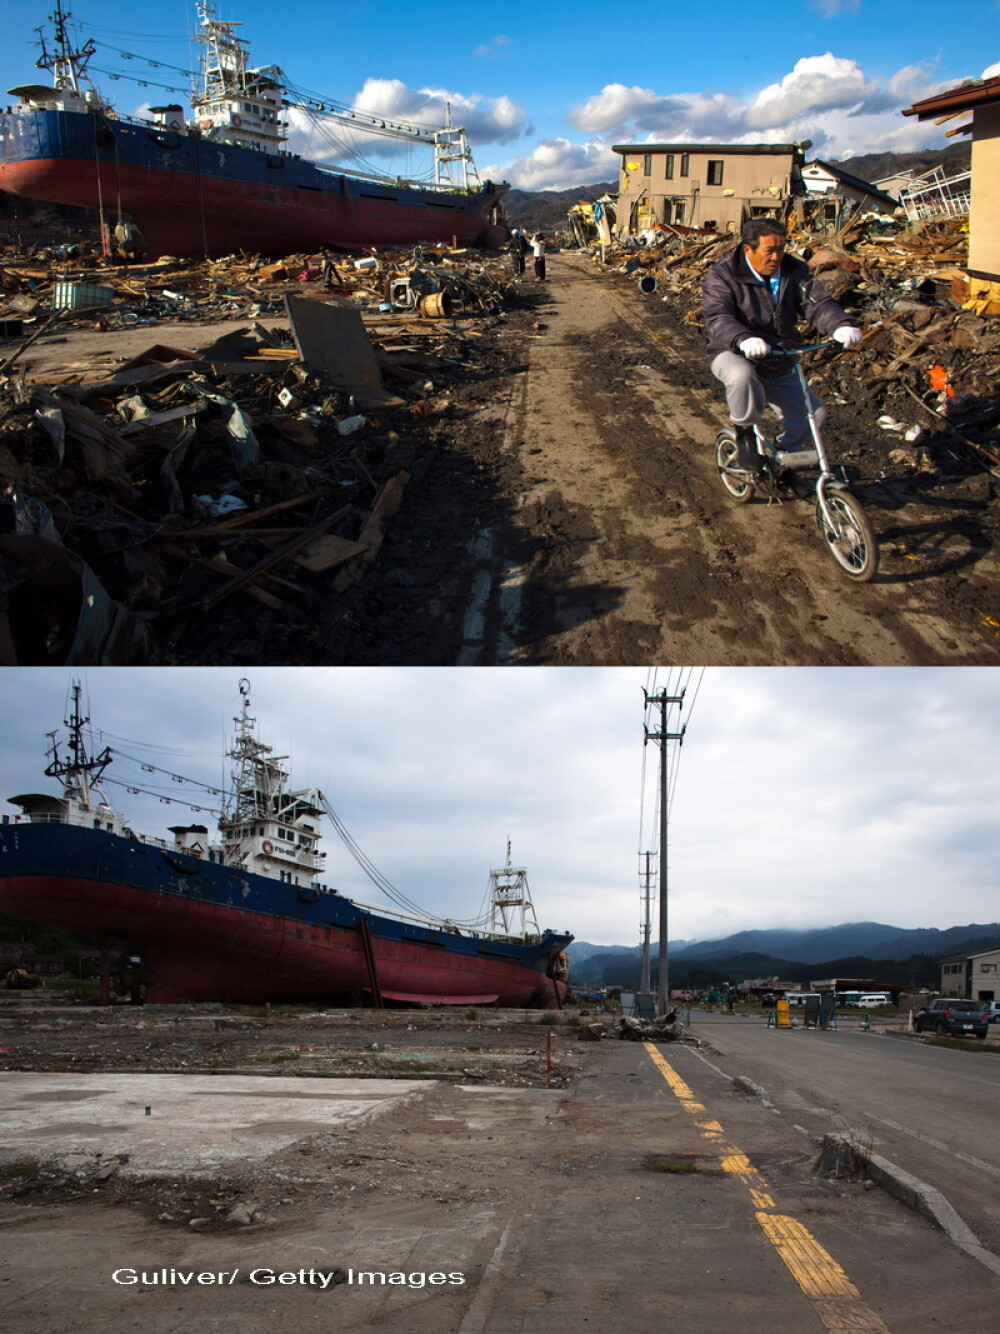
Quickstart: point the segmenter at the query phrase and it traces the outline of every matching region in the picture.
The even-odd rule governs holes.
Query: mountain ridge
[[[828,928],[752,930],[709,941],[670,941],[671,958],[688,962],[696,959],[707,960],[733,954],[757,954],[807,964],[840,958],[856,957],[901,960],[916,954],[946,955],[963,952],[966,942],[978,948],[991,948],[981,943],[995,938],[1000,945],[1000,923],[971,924],[946,928],[900,928],[882,922],[841,923]],[[578,963],[596,954],[611,953],[639,956],[641,946],[613,945],[595,945],[585,941],[574,941],[569,947],[570,961]]]

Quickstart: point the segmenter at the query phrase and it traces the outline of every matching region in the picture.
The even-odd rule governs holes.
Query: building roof
[[[897,200],[871,183],[853,175],[834,163],[819,159],[815,159],[805,165],[804,171],[811,166],[820,166],[838,180],[875,198],[881,199],[895,207],[899,206]]]
[[[968,953],[955,954],[948,956],[944,956],[939,959],[939,963],[943,963],[965,961],[969,961],[991,955],[1000,953],[1000,946],[996,946],[990,949]]]
[[[742,154],[765,155],[788,155],[802,152],[800,144],[761,144],[753,145],[741,144],[735,145],[720,143],[628,143],[611,146],[616,153],[650,153],[669,152]]]
[[[983,80],[964,83],[954,88],[916,103],[901,113],[906,116],[916,115],[920,121],[934,118],[942,114],[974,109],[978,106],[1000,101],[1000,76]]]

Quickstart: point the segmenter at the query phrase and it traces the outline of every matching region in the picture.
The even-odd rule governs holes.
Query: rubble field
[[[302,255],[269,265],[256,258],[72,272],[56,259],[1,264],[7,333],[22,318],[22,336],[0,346],[0,663],[396,665],[638,662],[663,654],[688,661],[993,662],[1000,656],[1000,613],[992,574],[1000,533],[1000,303],[978,293],[962,269],[966,236],[954,222],[914,232],[856,223],[837,236],[794,236],[793,246],[864,328],[861,350],[807,368],[829,408],[837,461],[865,502],[880,542],[883,571],[868,591],[843,587],[834,608],[817,576],[787,539],[753,523],[760,569],[745,565],[748,531],[685,433],[709,411],[722,419],[721,392],[705,365],[698,301],[706,268],[735,244],[731,238],[664,233],[655,244],[552,255],[549,284],[513,277],[508,257],[436,248],[328,262]],[[495,603],[512,571],[525,592],[517,626],[488,626],[472,650],[467,627],[491,540]],[[595,300],[620,312],[620,336],[582,333]],[[68,273],[99,308],[52,307]],[[887,585],[908,599],[887,644],[885,609]],[[673,431],[642,403],[675,407]]]
[[[318,663],[338,660],[353,587],[369,573],[390,524],[453,411],[457,383],[488,375],[482,354],[509,288],[510,261],[439,247],[323,264],[300,256],[272,265],[250,257],[189,265],[174,261],[111,271],[83,267],[72,274],[60,260],[0,261],[0,297],[6,341],[0,348],[0,662],[21,664],[220,663],[239,661]]]

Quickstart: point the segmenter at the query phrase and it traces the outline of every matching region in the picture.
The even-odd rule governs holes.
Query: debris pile
[[[676,1007],[657,1017],[648,1020],[622,1016],[619,1021],[619,1038],[631,1041],[644,1041],[665,1042],[686,1040],[695,1041],[687,1035],[683,1022],[679,1019]]]
[[[651,1019],[640,1019],[624,1015],[618,1021],[617,1030],[600,1023],[583,1025],[579,1033],[580,1040],[597,1041],[615,1036],[622,1040],[642,1042],[662,1042],[685,1041],[698,1045],[698,1040],[687,1033],[675,1007],[662,1015]]]
[[[887,461],[910,471],[955,473],[1000,467],[1000,321],[1000,303],[979,290],[966,273],[967,231],[962,218],[925,223],[916,232],[884,220],[853,222],[833,236],[791,230],[791,245],[838,301],[859,320],[865,334],[857,352],[822,363],[823,353],[811,362],[810,380],[825,399],[849,403],[871,415],[887,436]],[[701,287],[710,266],[736,249],[737,239],[731,236],[684,235],[667,229],[653,246],[616,247],[604,257],[614,270],[665,302],[684,325],[701,327]]]
[[[183,266],[174,260],[106,275],[82,268],[5,261],[0,276],[4,346],[0,350],[0,664],[77,664],[230,661],[230,655],[296,663],[317,634],[317,609],[361,579],[401,504],[425,424],[449,411],[449,381],[474,354],[483,319],[502,313],[508,277],[506,262],[436,246],[362,258],[296,256],[268,266],[250,256]],[[77,331],[119,333],[136,325],[138,352],[109,370],[64,363],[58,373],[32,373],[32,347]],[[193,325],[246,320],[204,347]],[[144,327],[169,318],[170,338],[143,346]]]

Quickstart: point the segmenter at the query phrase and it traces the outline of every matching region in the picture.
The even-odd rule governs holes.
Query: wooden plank
[[[353,506],[345,505],[258,562],[252,567],[242,572],[222,588],[202,601],[201,605],[202,611],[208,611],[235,592],[243,588],[260,574],[305,548],[322,532],[350,511]]]
[[[369,549],[367,543],[324,534],[293,558],[296,564],[314,573],[325,573],[349,562]]]
[[[202,566],[215,572],[231,576],[240,574],[239,568],[231,563],[224,553],[219,552],[209,558],[204,558],[199,561]],[[244,585],[244,591],[249,595],[273,610],[279,611],[285,609],[285,605],[280,599],[251,582]]]

